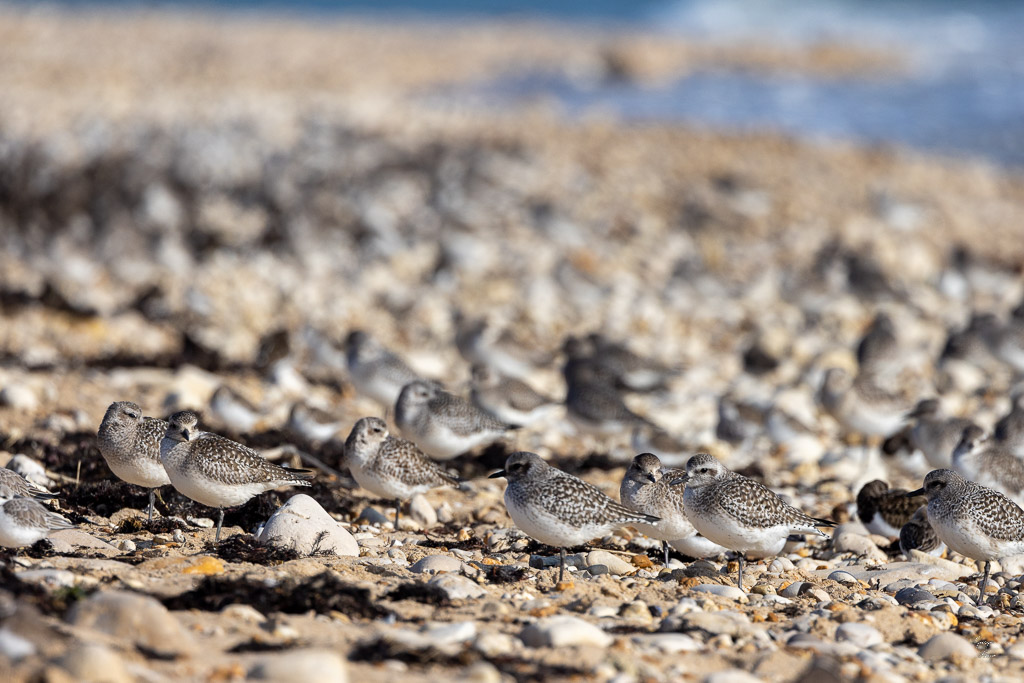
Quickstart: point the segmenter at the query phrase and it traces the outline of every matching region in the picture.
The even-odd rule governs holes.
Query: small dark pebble
[[[899,590],[894,596],[897,602],[902,605],[906,605],[924,601],[935,601],[936,597],[928,591],[917,587],[910,587]]]
[[[720,572],[713,564],[705,560],[699,560],[690,564],[689,566],[682,569],[673,570],[672,575],[674,579],[679,580],[686,578],[714,578],[718,576]]]
[[[607,566],[602,564],[595,564],[587,567],[586,571],[593,576],[605,575],[609,573],[609,570]]]

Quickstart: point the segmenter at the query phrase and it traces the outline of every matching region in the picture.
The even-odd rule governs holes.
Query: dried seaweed
[[[400,584],[384,595],[384,599],[395,601],[410,600],[424,604],[445,607],[452,604],[445,591],[434,585],[416,581],[409,581]]]
[[[313,577],[289,579],[280,582],[262,581],[250,578],[207,577],[193,590],[162,600],[167,608],[179,610],[196,609],[206,611],[218,611],[230,604],[248,604],[267,616],[276,612],[294,614],[302,614],[312,611],[318,613],[341,612],[354,619],[377,619],[385,616],[389,613],[373,601],[368,589],[343,582],[335,573],[325,572]]]
[[[252,536],[244,535],[236,535],[221,541],[218,545],[210,547],[209,550],[216,553],[220,559],[231,562],[243,562],[267,566],[273,566],[302,557],[296,550],[272,545],[261,545]]]

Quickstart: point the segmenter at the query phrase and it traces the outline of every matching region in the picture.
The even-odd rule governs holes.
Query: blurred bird
[[[902,364],[895,332],[895,327],[887,314],[880,312],[875,317],[872,323],[857,345],[856,356],[858,363],[859,373],[871,377],[876,381],[885,377],[895,375],[902,369]]]
[[[475,405],[505,423],[526,426],[534,423],[552,412],[558,404],[555,400],[538,393],[530,386],[517,378],[504,376],[492,367],[479,363],[472,366],[471,400]]]
[[[978,425],[971,424],[963,430],[960,441],[954,449],[952,456],[952,469],[965,478],[976,483],[996,490],[1018,502],[1024,502],[1024,461],[1013,455],[1010,451],[989,439]]]
[[[640,425],[656,427],[653,423],[631,411],[626,405],[622,397],[611,383],[612,378],[601,366],[586,358],[568,360],[563,372],[567,383],[566,407],[568,415],[571,421],[584,432],[601,436],[618,435]]]
[[[916,549],[935,556],[941,556],[945,551],[945,545],[938,537],[928,519],[927,508],[926,504],[918,508],[907,523],[899,531],[899,546],[902,553],[909,558],[911,550]]]
[[[921,451],[931,468],[936,469],[951,466],[953,450],[959,442],[965,429],[973,424],[970,420],[962,418],[948,418],[940,416],[940,403],[937,398],[922,399],[907,416],[911,425],[910,441],[913,447]]]
[[[383,346],[367,333],[360,330],[353,330],[347,337],[345,343],[347,364],[352,383],[360,393],[371,398],[389,409],[394,405],[404,386],[419,379],[418,375],[397,355]]]
[[[471,364],[488,366],[501,374],[520,379],[527,377],[536,369],[550,365],[553,359],[550,354],[533,350],[514,338],[510,330],[501,330],[485,318],[472,319],[464,316],[457,311],[455,316],[456,334],[456,345],[461,355]]]
[[[839,423],[847,433],[855,433],[868,437],[886,437],[897,431],[902,424],[906,410],[906,403],[900,398],[883,390],[873,383],[869,377],[858,376],[853,378],[842,368],[831,368],[826,371],[823,383],[819,391],[819,402]]]
[[[1002,446],[1018,457],[1024,458],[1024,393],[1016,395],[1012,400],[1011,410],[997,422],[994,429],[994,438]]]
[[[680,369],[666,365],[653,359],[644,357],[635,353],[622,343],[614,342],[597,332],[593,332],[586,337],[591,351],[591,357],[614,377],[620,388],[631,391],[644,392],[663,389],[669,380],[680,373]]]
[[[868,531],[891,539],[899,536],[901,528],[908,523],[915,512],[928,501],[923,496],[908,497],[905,489],[891,489],[885,481],[875,480],[865,484],[857,494],[857,515]]]
[[[226,385],[221,385],[214,393],[210,400],[210,416],[214,422],[224,427],[230,432],[237,434],[251,434],[261,426],[262,418],[260,410],[252,403]]]

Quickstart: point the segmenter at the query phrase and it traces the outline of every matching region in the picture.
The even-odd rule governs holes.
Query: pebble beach
[[[901,554],[892,539],[870,534],[856,518],[855,495],[871,479],[913,491],[929,468],[908,451],[886,452],[879,439],[851,433],[822,407],[817,394],[828,368],[857,369],[856,344],[880,311],[895,322],[902,362],[889,387],[910,409],[921,398],[940,396],[945,410],[989,428],[1010,409],[1017,377],[1003,364],[962,357],[939,363],[949,332],[964,328],[976,310],[1006,318],[1024,295],[1024,174],[988,161],[944,158],[893,145],[811,142],[772,132],[723,132],[668,123],[625,123],[606,111],[569,119],[546,99],[490,108],[466,92],[508,74],[553,74],[581,83],[657,84],[697,69],[869,78],[905,68],[898,54],[842,44],[710,46],[667,37],[520,23],[273,19],[241,15],[0,8],[0,464],[61,495],[54,507],[77,526],[24,549],[0,549],[0,679],[16,681],[450,680],[493,681],[1016,681],[1024,674],[1024,556],[994,563],[987,603],[979,594],[980,563],[957,555]],[[514,451],[532,451],[615,497],[634,450],[628,433],[604,439],[578,433],[560,412],[447,463],[466,483],[415,496],[394,529],[394,505],[357,488],[343,461],[345,438],[359,417],[394,415],[353,388],[341,348],[351,329],[368,330],[423,375],[465,395],[471,368],[455,348],[456,314],[493,321],[524,347],[556,357],[565,338],[597,330],[679,370],[664,390],[627,396],[628,406],[687,444],[671,467],[702,451],[764,483],[808,514],[840,523],[826,538],[792,541],[780,557],[746,564],[747,593],[735,588],[735,560],[661,560],[661,544],[627,527],[568,554],[569,585],[555,586],[559,556],[515,528],[502,501],[504,481],[486,478]],[[145,524],[146,492],[114,478],[97,449],[97,427],[112,401],[136,401],[149,416],[196,409],[206,429],[238,440],[279,464],[314,470],[312,487],[275,490],[227,511],[220,545],[213,544],[215,512],[164,486],[153,523]],[[547,396],[565,397],[560,360],[531,371],[528,382]],[[270,543],[258,532],[286,502],[299,521],[284,542]],[[298,404],[336,424],[329,438],[313,438],[292,419]],[[737,407],[741,434],[724,438],[722,403]]]

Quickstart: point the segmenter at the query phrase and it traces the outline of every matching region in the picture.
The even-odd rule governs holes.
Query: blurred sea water
[[[799,73],[755,73],[720,70],[695,72],[661,87],[616,81],[593,85],[529,73],[454,94],[499,107],[512,100],[542,97],[555,100],[569,116],[579,116],[596,109],[633,122],[674,121],[722,130],[776,130],[811,139],[831,139],[870,143],[896,143],[951,156],[981,158],[1016,167],[1024,166],[1024,1],[998,0],[562,0],[198,0],[188,3],[130,0],[59,0],[49,4],[63,7],[184,8],[266,14],[360,16],[458,21],[484,19],[538,19],[575,25],[582,30],[644,29],[712,43],[803,45],[833,42],[896,51],[909,67],[888,76],[827,78]]]

